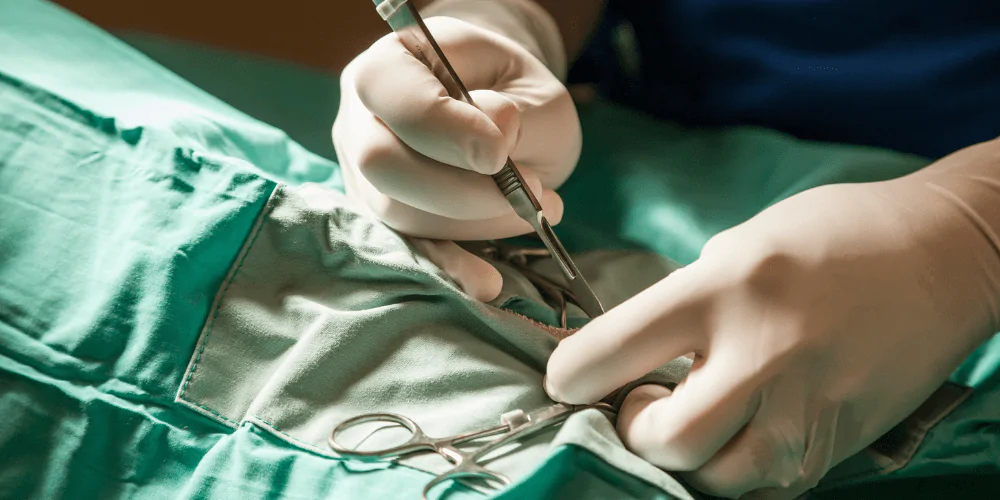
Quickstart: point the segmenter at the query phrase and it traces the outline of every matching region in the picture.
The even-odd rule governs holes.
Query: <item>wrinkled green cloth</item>
[[[275,126],[309,151],[329,159],[336,159],[330,131],[339,103],[339,75],[292,64],[235,54],[229,51],[143,33],[127,31],[116,35],[198,87],[258,120]]]
[[[247,420],[259,423],[318,453],[332,455],[325,445],[333,425],[360,414],[387,412],[409,416],[431,436],[457,435],[496,426],[500,415],[519,407],[527,413],[554,404],[543,392],[541,380],[546,360],[558,341],[529,320],[477,301],[461,292],[442,271],[414,251],[406,240],[357,208],[340,192],[309,184],[296,188],[281,186],[272,196],[223,285],[207,321],[176,399],[200,413],[234,427]],[[551,449],[544,445],[554,439],[586,448],[614,466],[667,490],[684,491],[671,477],[623,449],[608,418],[590,418],[582,413],[574,415],[564,424],[565,435],[539,434],[526,446],[489,462],[489,468],[516,480],[535,470]],[[691,362],[683,357],[667,366],[652,381],[672,387],[684,377]],[[436,474],[452,466],[434,454],[421,454],[400,462]],[[386,432],[365,441],[367,446],[390,446],[399,442]],[[593,282],[599,295],[606,288],[620,293],[619,281],[603,280]],[[644,269],[632,266],[632,275]]]
[[[50,4],[31,0],[0,1],[0,409],[0,492],[11,498],[414,498],[431,475],[406,467],[362,467],[328,459],[254,419],[231,428],[174,402],[213,302],[277,183],[317,182],[331,188],[340,186],[336,164],[304,150],[278,129],[262,124],[192,86],[105,33]],[[568,215],[557,231],[571,249],[649,248],[683,263],[692,261],[706,238],[788,195],[821,183],[878,180],[919,168],[927,161],[877,150],[801,142],[776,133],[752,128],[727,131],[689,130],[646,119],[630,111],[601,104],[581,109],[586,140],[582,165],[563,190]],[[908,466],[879,479],[886,487],[832,489],[822,498],[870,498],[875,490],[879,498],[982,497],[997,490],[995,480],[898,483],[888,479],[949,474],[997,474],[998,449],[997,371],[1000,349],[996,339],[968,360],[953,378],[977,389],[931,431]],[[611,443],[605,453],[621,453],[608,429],[582,424],[560,432],[548,457],[500,498],[580,498],[580,491],[594,491],[601,498],[676,498],[684,495],[625,474],[574,442],[574,433],[595,430]],[[289,88],[288,98],[309,101],[310,96]],[[479,495],[453,487],[458,498]],[[252,85],[237,75],[233,85]]]
[[[0,490],[19,498],[110,498],[131,495],[153,498],[258,497],[409,498],[423,487],[430,475],[400,466],[372,468],[331,461],[286,438],[266,422],[250,421],[232,430],[173,402],[213,299],[278,181],[297,183],[313,180],[338,187],[337,166],[302,149],[279,131],[255,121],[195,89],[112,38],[48,3],[20,1],[0,6],[0,316],[0,401],[6,417],[0,433]],[[665,493],[564,445],[543,465],[533,464],[542,476],[573,470],[574,486],[612,495],[621,490],[636,498],[666,498]],[[504,492],[514,498],[566,486],[534,480]],[[460,498],[472,493],[452,487]]]
[[[195,88],[102,31],[51,4],[27,0],[0,1],[0,410],[0,496],[7,498],[386,498],[422,488],[429,475],[402,467],[360,474],[338,467],[249,425],[233,431],[175,404],[173,400],[218,287],[274,187],[274,179],[336,183],[336,165],[289,142],[282,132],[260,123]]]

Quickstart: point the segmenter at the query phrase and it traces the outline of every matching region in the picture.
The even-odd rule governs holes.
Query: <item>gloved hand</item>
[[[527,1],[483,2],[469,0],[436,3],[430,13],[469,18],[477,25],[452,17],[426,17],[425,22],[480,109],[449,97],[441,83],[391,33],[379,40],[347,66],[341,76],[341,104],[333,130],[334,144],[344,172],[348,195],[359,199],[388,226],[413,237],[417,247],[453,277],[465,291],[483,301],[493,300],[500,292],[501,278],[497,270],[447,240],[481,240],[510,237],[530,232],[532,227],[518,217],[488,174],[499,172],[509,154],[515,162],[553,225],[562,217],[562,201],[553,190],[565,181],[578,161],[581,145],[580,123],[568,91],[549,67],[564,73],[565,60],[555,24],[542,9]]]
[[[630,393],[619,415],[618,430],[628,448],[662,468],[678,472],[696,488],[723,497],[793,498],[815,485],[831,467],[864,448],[914,411],[976,347],[1000,328],[1000,188],[1000,142],[992,141],[956,153],[918,173],[881,183],[831,185],[802,192],[772,206],[750,220],[709,240],[699,259],[597,319],[560,344],[549,360],[546,389],[555,400],[587,404],[674,358],[692,352],[696,354],[692,372],[673,393],[659,386],[643,386]]]

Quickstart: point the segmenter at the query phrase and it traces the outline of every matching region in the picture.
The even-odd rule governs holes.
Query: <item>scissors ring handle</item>
[[[328,441],[329,446],[333,451],[346,458],[353,458],[364,459],[368,458],[383,459],[392,459],[418,451],[434,449],[429,445],[427,437],[419,426],[411,419],[402,415],[390,413],[371,413],[355,416],[342,422],[332,429]],[[362,451],[346,447],[337,442],[337,436],[347,430],[372,422],[385,422],[404,427],[411,433],[411,437],[401,445],[374,450]]]
[[[510,479],[502,474],[491,471],[473,462],[470,461],[461,463],[448,471],[441,474],[432,479],[424,488],[422,494],[422,500],[428,500],[428,496],[431,490],[437,486],[449,480],[474,479],[479,479],[494,489],[498,489],[511,483]]]

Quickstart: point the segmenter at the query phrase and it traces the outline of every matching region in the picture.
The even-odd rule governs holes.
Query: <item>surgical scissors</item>
[[[442,438],[431,438],[412,420],[402,415],[390,413],[373,413],[360,415],[343,421],[332,430],[329,439],[329,447],[342,457],[364,460],[393,460],[419,453],[438,453],[454,466],[433,478],[423,490],[421,499],[427,500],[429,492],[436,486],[448,480],[479,479],[494,489],[510,484],[510,479],[503,475],[485,468],[480,464],[494,458],[495,452],[511,444],[520,443],[542,431],[558,426],[575,413],[589,409],[596,409],[612,416],[617,413],[611,405],[601,402],[588,405],[571,405],[559,403],[528,413],[519,409],[503,414],[500,425],[478,431]],[[368,451],[363,451],[343,446],[336,439],[351,428],[355,428],[374,422],[383,422],[402,427],[409,431],[411,437],[400,445]],[[477,447],[462,446],[495,436],[502,436]],[[363,440],[382,429],[377,429],[366,436]]]
[[[491,176],[519,217],[529,223],[558,264],[581,309],[592,319],[604,313],[603,306],[557,237],[546,217],[540,204],[527,185],[512,159],[508,157],[502,169]],[[402,44],[436,76],[452,98],[463,101],[475,106],[474,101],[423,21],[416,8],[407,0],[373,0],[378,12],[397,35]]]

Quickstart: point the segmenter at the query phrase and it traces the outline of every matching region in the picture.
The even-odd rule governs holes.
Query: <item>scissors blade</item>
[[[528,187],[514,162],[508,157],[504,167],[497,173],[492,175],[494,181],[511,204],[518,216],[530,224],[558,264],[566,279],[568,286],[575,296],[579,305],[587,315],[593,318],[605,313],[603,306],[561,243],[544,215],[541,205]],[[374,0],[378,12],[398,36],[402,44],[436,76],[452,98],[463,101],[475,106],[473,99],[426,26],[415,7],[407,0]]]

